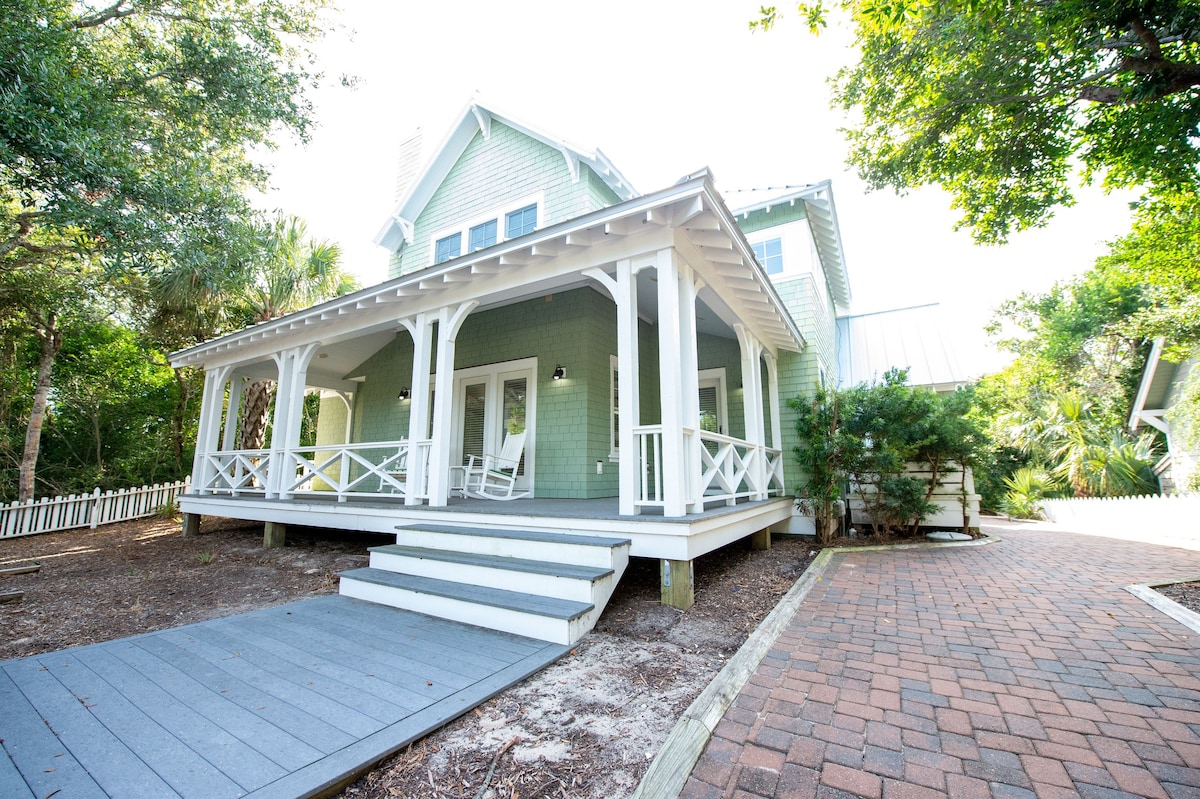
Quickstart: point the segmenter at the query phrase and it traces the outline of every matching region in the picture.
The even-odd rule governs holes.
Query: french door
[[[455,371],[455,377],[451,459],[453,464],[465,464],[471,455],[499,454],[505,437],[517,433],[526,433],[524,453],[518,471],[516,490],[532,491],[534,470],[536,359],[524,359]]]

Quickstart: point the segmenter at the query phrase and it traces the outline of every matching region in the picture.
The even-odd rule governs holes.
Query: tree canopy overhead
[[[1147,186],[1157,189],[1195,191],[1200,185],[1197,169],[1200,150],[1200,4],[1192,0],[1124,0],[1097,2],[1085,0],[835,0],[852,19],[861,59],[835,77],[835,102],[861,116],[848,132],[852,162],[869,185],[903,190],[935,182],[947,190],[979,242],[1001,242],[1012,232],[1045,223],[1058,205],[1071,204],[1075,173],[1110,187]],[[813,31],[826,24],[827,4],[822,0],[797,6]],[[751,27],[769,29],[780,16],[775,7],[766,7]]]
[[[233,220],[249,211],[243,191],[266,178],[250,153],[254,147],[268,147],[283,130],[304,138],[313,114],[305,92],[317,81],[306,45],[321,35],[319,14],[326,0],[30,0],[11,0],[0,18],[0,192],[18,205],[0,215],[0,256],[23,254],[35,262],[40,254],[35,234],[40,227],[72,232],[73,240],[64,245],[103,254],[108,263],[150,268],[186,246],[189,240],[234,231]],[[7,269],[21,265],[9,257]]]

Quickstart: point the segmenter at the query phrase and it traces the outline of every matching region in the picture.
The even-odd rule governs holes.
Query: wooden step
[[[567,599],[595,604],[605,595],[606,583],[614,581],[615,570],[611,568],[556,563],[468,552],[441,550],[395,545],[371,547],[370,566],[390,571]]]
[[[609,568],[614,567],[614,554],[624,550],[626,563],[628,549],[631,543],[628,539],[527,531],[489,527],[479,528],[445,525],[422,524],[397,526],[397,544],[404,546],[541,560],[557,563]]]
[[[567,645],[572,644],[594,625],[598,610],[594,604],[394,572],[368,567],[341,573],[340,593],[347,596],[475,625]]]

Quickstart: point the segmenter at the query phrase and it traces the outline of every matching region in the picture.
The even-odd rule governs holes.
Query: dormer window
[[[469,253],[495,244],[497,240],[497,229],[498,225],[497,220],[493,219],[469,229]]]
[[[532,204],[515,211],[506,214],[506,238],[511,239],[535,231],[537,222],[537,204]]]
[[[462,237],[461,233],[456,233],[437,240],[435,250],[435,263],[439,264],[461,255],[461,243]]]
[[[522,197],[505,205],[463,219],[458,223],[435,230],[430,238],[434,264],[440,264],[459,256],[476,252],[535,231],[538,225],[540,208],[544,217],[544,196],[540,193]]]

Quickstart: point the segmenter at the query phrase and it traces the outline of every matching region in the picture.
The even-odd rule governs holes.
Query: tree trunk
[[[275,382],[271,380],[259,380],[246,387],[242,402],[243,406],[239,449],[262,449],[271,401],[274,391]]]
[[[52,312],[45,320],[39,320],[35,331],[41,340],[37,378],[31,411],[27,427],[24,449],[19,471],[18,500],[24,502],[33,499],[37,464],[42,427],[50,388],[54,361],[62,345],[61,332],[56,328],[57,318]]]

